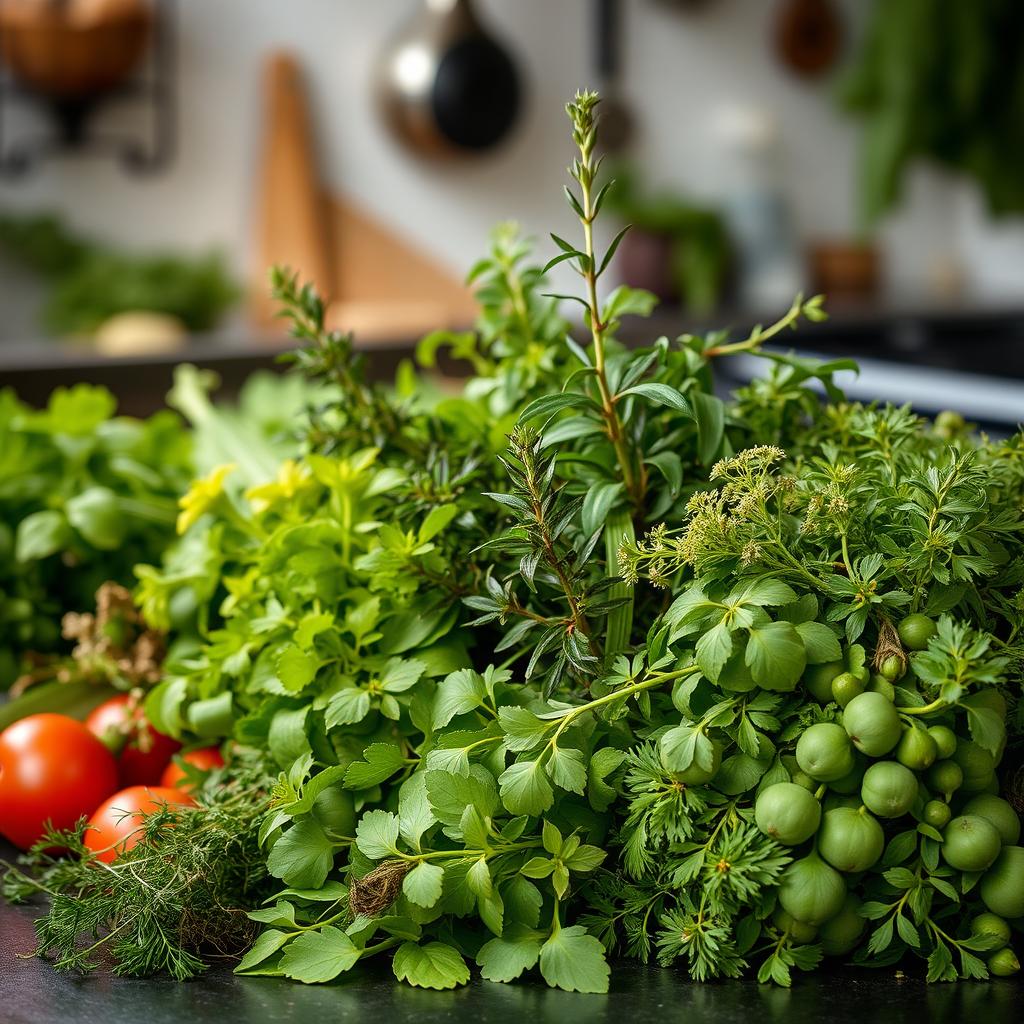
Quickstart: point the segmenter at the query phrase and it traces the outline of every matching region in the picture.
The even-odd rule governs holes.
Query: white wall
[[[367,86],[382,42],[420,0],[180,0],[181,121],[179,154],[171,170],[155,178],[132,178],[102,159],[52,160],[23,183],[0,183],[0,207],[62,209],[77,227],[137,247],[225,248],[244,269],[260,118],[259,76],[262,57],[273,47],[290,47],[302,55],[309,72],[326,177],[461,274],[482,247],[490,224],[512,216],[543,238],[551,227],[571,229],[560,188],[569,152],[561,104],[578,86],[591,84],[589,0],[481,0],[481,5],[519,56],[529,88],[528,109],[517,134],[500,152],[476,161],[432,165],[412,158],[386,135],[373,110]],[[781,70],[768,42],[777,0],[711,0],[691,14],[650,0],[627,0],[626,86],[643,119],[635,153],[655,182],[703,194],[712,193],[716,176],[710,114],[723,102],[757,104],[774,112],[785,147],[784,174],[800,184],[792,197],[798,224],[805,234],[829,235],[851,230],[855,129],[835,112],[827,83],[805,84]],[[900,288],[916,290],[928,276],[933,253],[977,236],[978,215],[962,216],[964,187],[924,171],[915,175],[907,207],[885,227],[893,276]],[[856,23],[859,0],[845,0],[842,5]],[[0,312],[11,301],[0,281]]]

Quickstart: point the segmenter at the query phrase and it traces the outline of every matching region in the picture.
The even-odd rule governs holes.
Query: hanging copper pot
[[[153,27],[154,11],[148,0],[0,0],[0,53],[14,78],[24,87],[51,99],[64,101],[94,98],[121,85],[137,68],[145,53]]]

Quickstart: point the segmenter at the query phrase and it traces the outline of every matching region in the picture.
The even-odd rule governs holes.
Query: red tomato
[[[182,747],[179,742],[154,730],[146,720],[142,708],[130,694],[121,694],[110,699],[94,709],[86,719],[86,727],[112,749],[118,757],[119,774],[121,786],[156,784],[171,758]]]
[[[225,764],[224,760],[218,747],[208,747],[188,751],[178,755],[164,770],[160,780],[161,786],[181,789],[186,792],[191,788],[186,781],[186,773],[177,761],[184,761],[204,772],[208,772]]]
[[[119,854],[133,848],[140,840],[145,816],[159,809],[167,803],[194,807],[194,802],[188,794],[176,789],[157,786],[132,786],[117,792],[98,807],[90,819],[84,835],[84,844],[101,860],[107,863],[113,862]]]
[[[117,765],[110,751],[80,722],[63,715],[44,713],[26,717],[8,727],[0,736],[0,832],[21,849],[27,849],[43,835],[48,821],[57,829],[70,829],[82,815],[89,815],[96,806],[117,788]]]

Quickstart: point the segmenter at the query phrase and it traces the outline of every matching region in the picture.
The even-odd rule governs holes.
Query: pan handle
[[[619,71],[620,15],[620,0],[594,0],[594,21],[596,68],[602,85],[615,79]]]

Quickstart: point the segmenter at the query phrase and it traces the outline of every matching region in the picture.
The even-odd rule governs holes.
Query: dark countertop
[[[1024,306],[947,302],[876,302],[830,302],[828,322],[802,324],[798,332],[779,337],[778,344],[832,357],[847,356],[878,364],[873,375],[851,397],[911,400],[920,412],[931,413],[956,404],[961,382],[983,394],[997,382],[1024,387]],[[295,344],[279,334],[256,333],[238,324],[230,329],[190,338],[184,348],[171,352],[108,357],[87,346],[48,341],[22,342],[0,341],[0,386],[12,385],[23,400],[35,405],[44,405],[54,387],[84,381],[105,385],[119,397],[123,414],[145,415],[162,406],[176,363],[188,362],[217,371],[223,381],[220,398],[230,398],[254,369],[282,369],[276,358]],[[702,318],[668,305],[659,307],[650,318],[626,317],[620,335],[627,345],[645,345],[659,336],[728,327],[733,338],[741,337],[755,321],[772,322],[780,311],[762,318],[750,311],[723,309]],[[371,377],[391,381],[400,360],[412,357],[417,338],[399,336],[355,341],[366,356]],[[1013,424],[1024,414],[1018,390],[1002,396],[1014,411],[996,421]],[[444,373],[464,376],[468,365],[455,363],[443,352],[439,362]],[[891,370],[896,373],[895,393],[876,394]],[[905,381],[923,375],[920,394],[906,395]],[[937,390],[947,391],[930,402],[928,395]],[[734,365],[735,383],[745,377]],[[970,411],[971,418],[986,419]]]
[[[624,962],[614,966],[611,991],[606,997],[550,991],[539,980],[505,985],[477,981],[453,993],[419,990],[399,983],[381,967],[368,967],[332,984],[308,986],[279,979],[235,978],[226,966],[213,968],[202,978],[180,984],[162,977],[145,980],[118,978],[104,971],[88,976],[59,973],[29,954],[34,945],[33,908],[0,905],[0,1019],[7,1024],[119,1024],[124,1021],[161,1024],[251,1021],[314,1022],[374,1021],[383,1024],[430,1024],[473,1018],[477,1024],[587,1024],[691,1021],[718,1024],[750,1024],[754,1022],[902,1024],[915,1018],[933,1024],[960,1024],[964,1021],[1005,1024],[1019,1021],[1024,984],[1015,980],[928,986],[920,979],[899,979],[890,971],[799,976],[789,991],[745,981],[701,985],[685,983],[677,972]]]

